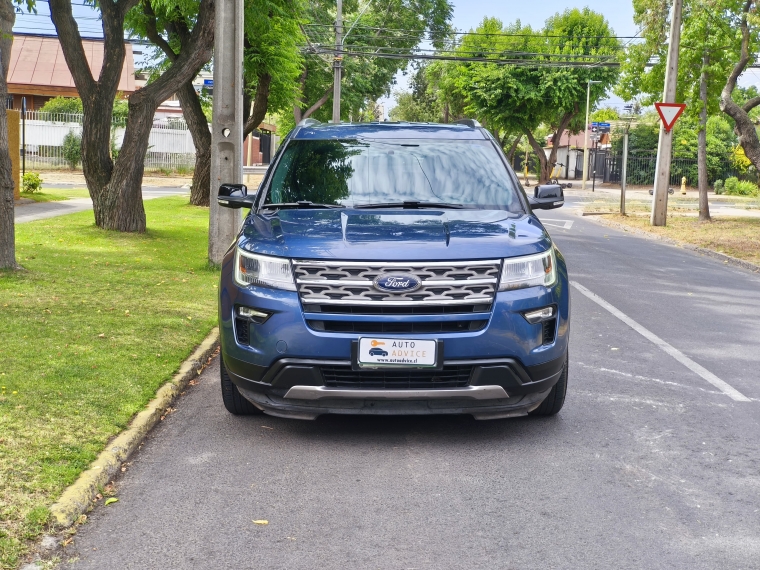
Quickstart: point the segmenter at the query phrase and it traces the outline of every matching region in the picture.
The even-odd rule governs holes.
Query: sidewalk
[[[593,193],[589,187],[584,191],[580,189],[580,183],[575,187],[564,190],[567,201],[574,206],[581,206],[584,202],[590,204],[594,201],[608,201],[612,212],[619,211],[620,187],[604,188],[597,187]],[[711,192],[708,196],[710,215],[714,217],[737,217],[760,218],[760,208],[744,208],[735,206],[746,202],[741,197],[721,195],[717,196]],[[694,212],[686,212],[680,211],[679,215],[687,217],[698,217],[698,191],[689,189],[684,197],[677,189],[674,194],[669,196],[669,204],[681,208],[693,208]],[[651,203],[652,197],[649,193],[649,189],[637,188],[626,190],[626,203],[641,202]]]
[[[14,207],[15,220],[16,224],[54,217],[92,209],[92,202],[90,198],[75,198],[66,200],[47,202],[26,203],[18,204]],[[189,190],[181,187],[143,187],[142,192],[144,200],[173,195],[189,194]]]

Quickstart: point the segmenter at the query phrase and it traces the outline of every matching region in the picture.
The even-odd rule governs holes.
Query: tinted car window
[[[305,201],[351,207],[359,205],[407,201],[455,203],[473,207],[523,212],[515,185],[497,151],[490,141],[454,140],[405,140],[401,141],[353,140],[293,140],[288,143],[275,170],[265,204]]]

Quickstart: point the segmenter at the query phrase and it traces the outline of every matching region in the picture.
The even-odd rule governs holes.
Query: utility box
[[[12,175],[14,183],[14,199],[19,199],[21,187],[20,162],[20,112],[17,110],[6,110],[7,117],[8,147],[12,165]]]

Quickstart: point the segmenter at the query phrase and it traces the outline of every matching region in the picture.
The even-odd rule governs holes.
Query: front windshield
[[[467,207],[504,210],[521,214],[524,210],[519,200],[516,187],[498,153],[490,141],[456,140],[381,140],[352,139],[348,140],[290,140],[274,172],[264,204],[274,204],[304,202],[351,207],[410,201],[459,204]]]

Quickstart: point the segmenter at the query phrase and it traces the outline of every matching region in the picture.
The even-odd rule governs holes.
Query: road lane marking
[[[542,224],[565,229],[571,229],[575,221],[564,220],[558,219],[540,218]]]
[[[723,393],[738,402],[751,402],[751,399],[744,395],[674,347],[632,319],[612,305],[579,283],[571,280],[570,284],[583,295],[605,309],[634,330],[649,340],[658,347],[718,389]]]
[[[692,390],[697,390],[709,394],[718,395],[722,395],[723,393],[719,391],[712,390],[698,386],[693,386],[670,381],[663,380],[656,378],[633,374],[609,368],[592,366],[581,362],[573,362],[574,366],[581,366],[581,367],[605,373],[613,374],[634,380],[657,383],[663,385]]]

